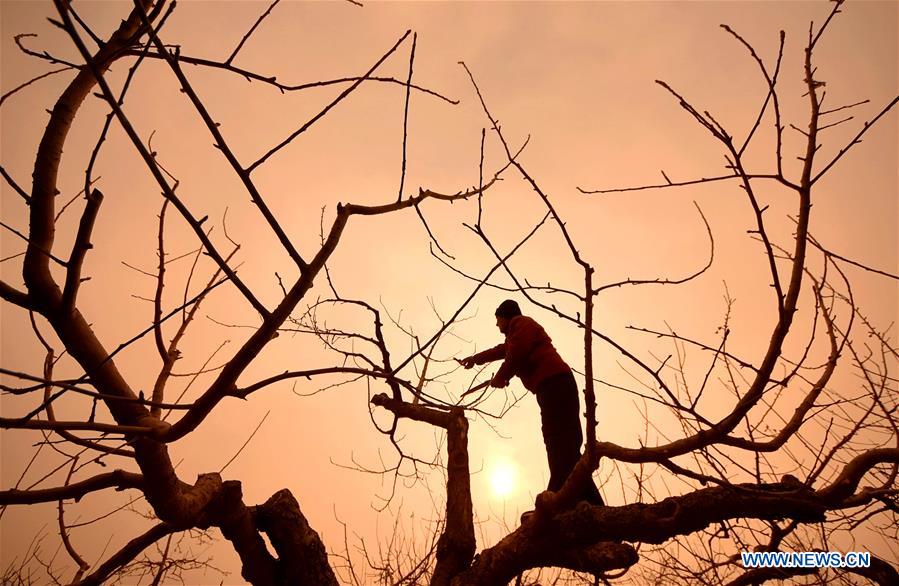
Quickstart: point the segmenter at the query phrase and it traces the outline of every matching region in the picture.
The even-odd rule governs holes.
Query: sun
[[[506,497],[512,494],[516,490],[518,482],[518,475],[517,468],[511,463],[507,461],[499,461],[492,466],[490,477],[490,482],[492,493],[498,497]]]

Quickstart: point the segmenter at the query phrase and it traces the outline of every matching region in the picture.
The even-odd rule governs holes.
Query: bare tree
[[[525,146],[514,144],[477,84],[476,73],[463,64],[489,129],[481,135],[479,184],[447,194],[420,187],[416,196],[405,193],[408,111],[411,94],[446,103],[456,102],[413,81],[417,37],[408,30],[361,75],[293,86],[237,65],[236,57],[279,0],[270,4],[226,58],[217,61],[188,55],[162,39],[175,3],[139,0],[112,34],[96,32],[69,1],[53,0],[58,16],[50,21],[70,38],[76,59],[30,49],[27,35],[16,38],[24,52],[57,68],[7,92],[3,101],[49,75],[70,75],[43,128],[28,188],[4,168],[3,177],[27,211],[27,229],[5,224],[24,241],[25,252],[3,260],[20,262],[24,286],[0,283],[2,299],[27,315],[45,356],[41,373],[3,364],[3,394],[21,398],[26,411],[0,419],[4,434],[40,431],[40,447],[57,451],[62,465],[29,488],[3,486],[0,506],[57,503],[57,532],[68,563],[43,558],[37,537],[24,559],[10,564],[3,581],[27,583],[36,566],[57,583],[98,584],[131,574],[162,584],[201,559],[179,545],[184,534],[212,531],[225,537],[240,558],[243,578],[254,585],[363,583],[372,577],[382,583],[457,585],[529,583],[531,570],[558,568],[573,572],[554,579],[605,583],[620,578],[638,583],[758,584],[777,579],[897,584],[896,559],[877,558],[866,568],[774,570],[742,568],[739,552],[846,548],[859,531],[895,538],[899,463],[896,369],[898,354],[890,329],[871,322],[854,296],[850,267],[890,281],[898,275],[840,254],[810,232],[815,189],[899,102],[898,96],[882,106],[833,155],[821,150],[823,132],[854,120],[846,113],[867,103],[825,104],[826,74],[816,69],[816,51],[844,4],[836,1],[822,25],[810,25],[802,65],[807,113],[803,128],[788,123],[781,81],[785,34],[773,63],[765,61],[737,31],[722,25],[760,71],[765,95],[746,133],[737,135],[667,82],[657,82],[724,152],[726,170],[718,176],[660,183],[620,189],[582,189],[585,199],[599,194],[684,189],[714,183],[739,186],[770,276],[772,325],[765,348],[752,356],[729,346],[731,302],[715,337],[641,326],[634,331],[672,345],[667,359],[627,346],[596,325],[597,302],[608,291],[647,286],[670,287],[702,278],[715,259],[713,231],[701,209],[698,214],[709,239],[709,255],[691,275],[603,282],[558,205],[519,157]],[[395,459],[379,470],[394,482],[439,468],[445,475],[442,514],[428,536],[390,546],[379,561],[361,546],[363,563],[344,538],[344,554],[331,556],[290,490],[282,489],[260,504],[245,502],[240,481],[225,479],[223,469],[200,474],[192,484],[179,473],[168,446],[193,434],[229,399],[248,400],[272,385],[333,375],[367,388],[373,426],[395,448]],[[582,333],[587,450],[562,489],[537,496],[535,515],[495,544],[478,551],[470,481],[468,433],[471,421],[488,423],[506,413],[489,410],[477,391],[459,400],[440,388],[453,380],[453,357],[464,347],[452,334],[477,296],[492,287],[519,295]],[[398,196],[376,204],[337,203],[332,213],[322,212],[318,243],[310,252],[274,208],[260,175],[270,161],[366,84],[397,87],[405,106]],[[86,315],[79,293],[91,259],[92,235],[104,201],[95,165],[111,127],[120,129],[162,195],[155,232],[158,264],[153,272],[152,323],[111,350],[98,324],[104,315]],[[240,270],[241,244],[201,212],[127,113],[130,90],[150,63],[166,67],[225,166],[252,203],[265,230],[290,262],[292,275],[275,274],[277,290]],[[356,223],[416,212],[435,256],[471,288],[448,317],[434,311],[440,326],[422,336],[370,300],[343,295],[329,265]],[[184,69],[188,66],[228,73],[285,93],[332,85],[341,88],[333,99],[259,155],[248,157],[230,141]],[[153,525],[96,563],[86,561],[70,538],[72,500],[113,488],[147,501]],[[256,319],[246,328],[230,322],[241,341],[226,360],[216,359],[220,346],[190,380],[209,381],[191,400],[172,399],[181,344],[203,305],[229,287]],[[636,382],[629,391],[645,403],[646,441],[634,448],[597,439],[597,348],[615,353]],[[67,226],[58,178],[68,135],[94,94],[109,112],[85,166],[81,216]],[[546,212],[540,221],[521,227],[518,242],[498,245],[487,226],[484,203],[496,182],[517,176]],[[492,261],[478,274],[465,259],[452,256],[429,223],[424,206],[467,202],[476,219],[465,224]],[[533,236],[548,231],[583,279],[574,285],[541,284],[514,263]],[[274,339],[287,335],[313,337],[334,357],[330,364],[289,366],[263,376],[253,367]],[[627,484],[634,503],[595,508],[575,501],[583,484],[605,462]],[[148,393],[119,366],[126,350],[144,342],[161,364]],[[774,235],[760,186],[776,188],[790,207],[791,237]],[[442,439],[435,456],[416,453],[401,440],[405,426],[432,426]],[[173,215],[196,245],[185,254],[169,252]],[[408,49],[408,74],[403,80],[378,73],[402,49]],[[757,170],[748,148],[769,137],[773,169]],[[792,173],[784,134],[791,129],[803,137],[799,171]],[[484,153],[488,131],[503,155],[492,167]],[[676,435],[649,432],[663,416],[674,419]],[[708,399],[714,388],[733,397],[724,412]],[[171,267],[180,258],[193,263],[180,281],[172,278]],[[57,229],[73,236],[67,253],[56,241]],[[705,365],[698,374],[685,364],[687,354]],[[200,288],[194,282],[206,262],[210,276]],[[166,293],[176,284],[183,294],[174,306]],[[356,316],[348,328],[335,325],[347,311]],[[410,344],[399,351],[388,327]],[[128,73],[112,72],[113,65],[125,63]],[[97,473],[111,459],[117,469]],[[63,366],[75,376],[54,374]]]

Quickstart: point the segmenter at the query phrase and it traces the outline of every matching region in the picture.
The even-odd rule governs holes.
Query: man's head
[[[497,308],[495,313],[497,326],[501,333],[506,334],[508,330],[508,325],[512,318],[521,315],[521,311],[517,303],[513,300],[504,300]]]

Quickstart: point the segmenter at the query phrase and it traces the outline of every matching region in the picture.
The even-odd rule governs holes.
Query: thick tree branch
[[[0,491],[0,505],[26,505],[68,499],[80,500],[85,495],[108,488],[116,488],[116,490],[135,489],[142,489],[144,485],[143,475],[119,470],[108,473],[102,474],[85,480],[60,487],[45,489]]]
[[[538,558],[534,560],[534,568],[545,567],[557,567],[591,574],[595,576],[600,575],[616,570],[626,570],[638,562],[639,557],[635,548],[629,544],[623,543],[601,542],[581,549],[567,550],[554,549],[546,551]]]
[[[399,417],[411,419],[417,421],[425,422],[444,429],[448,429],[455,416],[453,410],[444,410],[418,405],[414,405],[401,400],[389,397],[383,393],[372,396],[371,404],[382,407],[390,411]]]
[[[34,168],[30,210],[29,242],[23,269],[26,285],[44,312],[60,302],[61,293],[49,270],[48,262],[54,239],[54,199],[57,193],[56,179],[63,146],[75,115],[83,101],[96,83],[93,72],[83,67],[54,105],[50,119],[39,146]],[[135,10],[130,15],[92,59],[101,74],[107,69],[115,58],[117,52],[125,46],[138,29],[140,21]]]
[[[20,291],[11,286],[5,282],[0,281],[0,298],[22,308],[32,311],[36,309],[36,305],[32,300],[28,293]]]
[[[887,463],[899,464],[899,448],[880,448],[866,451],[860,454],[847,463],[840,474],[829,486],[818,491],[819,496],[825,501],[831,504],[838,504],[853,495],[862,479],[874,466]]]
[[[317,532],[310,527],[297,502],[289,490],[285,489],[276,493],[262,505],[256,507],[254,514],[257,526],[268,535],[269,539],[278,555],[279,584],[306,584],[318,586],[337,586],[338,582],[329,564],[327,552]]]
[[[0,428],[9,429],[63,430],[70,431],[94,431],[98,432],[130,435],[137,434],[153,434],[155,427],[132,425],[122,425],[80,421],[49,421],[29,419],[7,418],[0,418]]]
[[[221,486],[210,506],[211,512],[215,518],[215,523],[221,530],[224,537],[230,541],[240,558],[242,565],[241,575],[253,585],[271,585],[278,584],[277,578],[278,574],[277,560],[269,552],[257,526],[252,510],[243,503],[241,482],[233,481],[225,481]]]
[[[773,519],[790,518],[810,522],[823,520],[826,507],[813,491],[792,482],[767,485],[744,485],[707,488],[649,504],[639,503],[617,507],[579,507],[538,524],[527,523],[492,547],[482,551],[469,569],[457,578],[459,584],[503,584],[521,571],[537,566],[546,551],[562,552],[579,550],[599,543],[628,541],[647,543],[662,543],[679,535],[688,535],[725,520],[742,518]],[[632,566],[634,553],[622,550],[616,560],[624,567]]]
[[[458,407],[445,411],[408,403],[389,397],[385,394],[378,394],[371,398],[371,403],[389,410],[397,416],[425,422],[447,430],[447,499],[445,528],[437,543],[436,564],[431,582],[432,586],[448,586],[456,576],[469,566],[474,555],[476,546],[474,530],[470,482],[468,447],[468,424],[462,408]]]

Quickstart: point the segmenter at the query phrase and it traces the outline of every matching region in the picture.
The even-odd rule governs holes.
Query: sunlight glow
[[[506,497],[512,494],[517,487],[518,475],[517,468],[511,463],[507,461],[500,461],[493,466],[490,475],[490,483],[493,494],[498,497]]]

